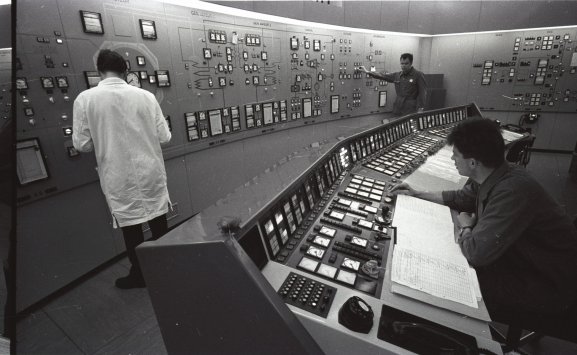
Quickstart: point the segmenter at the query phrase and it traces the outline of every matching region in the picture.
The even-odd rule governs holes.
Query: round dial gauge
[[[41,79],[43,88],[54,88],[54,82],[52,78],[50,77],[42,77]]]
[[[358,270],[360,264],[358,261],[346,258],[345,258],[342,264],[343,267],[349,268],[354,270]]]
[[[57,77],[57,84],[59,88],[68,88],[69,86],[68,81],[66,77]]]
[[[21,90],[28,89],[28,86],[27,82],[25,78],[16,78],[16,88],[17,90]]]
[[[316,257],[321,258],[323,257],[324,251],[320,249],[314,248],[311,247],[307,252],[308,254]]]
[[[138,73],[133,72],[129,72],[126,76],[126,82],[130,85],[141,88],[140,78],[138,74]]]

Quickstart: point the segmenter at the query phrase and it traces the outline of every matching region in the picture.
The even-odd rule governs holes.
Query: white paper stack
[[[454,239],[454,228],[449,207],[405,195],[398,195],[392,224],[397,228],[397,242],[394,247],[391,276],[393,282],[407,286],[438,297],[467,305],[474,308],[479,308],[477,303],[480,298],[480,292],[475,271],[471,268]]]

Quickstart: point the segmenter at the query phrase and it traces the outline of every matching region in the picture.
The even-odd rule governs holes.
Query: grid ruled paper
[[[438,297],[467,305],[474,308],[478,308],[474,286],[471,280],[468,266],[457,264],[435,256],[428,255],[421,252],[396,245],[393,251],[392,271],[391,276],[392,281],[430,294]]]

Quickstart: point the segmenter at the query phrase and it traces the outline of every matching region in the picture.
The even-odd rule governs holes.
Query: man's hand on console
[[[369,73],[367,69],[366,70],[365,66],[360,66],[355,70],[359,72]]]
[[[415,196],[417,195],[417,191],[412,188],[406,183],[399,183],[401,184],[394,185],[390,192],[394,195],[402,195]]]

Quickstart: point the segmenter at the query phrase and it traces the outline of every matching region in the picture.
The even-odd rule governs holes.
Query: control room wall
[[[72,103],[77,94],[86,89],[85,71],[94,70],[95,56],[101,47],[116,49],[131,62],[133,69],[152,73],[160,68],[170,70],[172,86],[165,88],[143,82],[142,86],[155,94],[165,114],[171,117],[173,140],[163,148],[168,178],[168,188],[176,210],[169,212],[169,226],[179,223],[214,203],[247,182],[258,182],[257,176],[294,152],[312,143],[349,135],[378,122],[388,115],[394,95],[394,88],[374,82],[370,87],[352,79],[353,62],[361,61],[374,51],[369,41],[382,51],[373,61],[378,70],[395,70],[398,66],[398,55],[409,48],[412,52],[419,47],[419,37],[368,35],[356,32],[340,32],[265,22],[257,24],[263,29],[255,29],[254,19],[187,10],[180,6],[159,2],[137,1],[119,4],[113,1],[21,0],[18,7],[17,56],[23,68],[16,75],[28,82],[18,92],[16,105],[18,114],[17,140],[38,140],[49,173],[47,178],[18,187],[18,268],[17,309],[22,310],[122,252],[124,247],[120,231],[112,228],[110,215],[99,186],[94,153],[70,156],[71,138],[62,132],[72,124]],[[301,95],[312,96],[311,88],[292,95],[287,84],[294,81],[294,69],[305,74],[312,85],[316,80],[316,70],[302,64],[290,70],[289,35],[301,38],[301,53],[305,37],[321,39],[326,52],[322,70],[329,76],[318,84],[319,105],[324,111],[307,120],[290,118],[266,127],[247,129],[243,114],[242,129],[234,134],[204,137],[196,141],[188,141],[183,113],[209,110],[234,105],[241,106],[271,100],[284,100]],[[226,75],[238,84],[225,89],[208,87],[207,76],[216,74],[203,57],[202,47],[211,46],[215,52],[225,49],[206,40],[208,29],[216,29],[260,34],[274,64],[265,72],[279,82],[266,86],[244,85],[245,72],[238,65],[243,62],[239,47],[251,52],[249,61],[261,64],[260,49],[235,44],[235,71]],[[103,15],[104,34],[84,33],[79,14],[82,9]],[[342,97],[340,113],[331,115],[328,108],[328,81],[335,75],[335,93]],[[142,40],[138,20],[155,19],[159,41]],[[65,90],[44,87],[41,78],[52,78],[66,75],[69,85]],[[378,87],[390,93],[388,107],[377,107]],[[352,92],[361,92],[366,105],[354,105]],[[135,59],[138,54],[148,59],[146,66],[137,67]],[[319,60],[320,51],[311,52],[312,59]],[[344,71],[348,71],[348,79],[338,77]],[[288,183],[292,177],[278,176]],[[26,108],[35,110],[25,116]],[[335,53],[334,63],[328,56]]]
[[[89,154],[69,158],[65,149],[71,137],[63,137],[62,128],[70,124],[72,102],[76,95],[86,88],[83,71],[94,70],[94,55],[104,43],[120,50],[134,63],[135,55],[145,55],[149,63],[141,69],[150,73],[157,69],[170,70],[173,83],[171,87],[160,88],[144,82],[142,86],[156,94],[164,113],[171,117],[173,140],[164,150],[170,194],[178,212],[168,223],[173,225],[204,209],[248,182],[258,183],[258,175],[292,153],[311,144],[355,133],[388,117],[395,95],[393,87],[361,78],[341,80],[338,75],[343,71],[350,75],[356,61],[367,63],[367,56],[374,55],[373,63],[378,70],[397,71],[400,52],[418,52],[414,65],[421,70],[447,74],[446,84],[451,96],[449,104],[455,105],[465,103],[468,85],[462,78],[469,78],[473,57],[445,59],[456,55],[452,43],[436,46],[434,40],[400,35],[392,36],[289,26],[234,17],[234,10],[229,14],[183,11],[182,7],[147,1],[132,1],[128,4],[111,1],[21,0],[18,8],[26,8],[26,16],[19,17],[19,53],[24,69],[18,74],[31,79],[27,97],[36,110],[34,126],[22,114],[26,105],[18,101],[19,122],[18,139],[39,138],[49,166],[53,167],[50,178],[19,188],[19,197],[26,198],[18,208],[19,231],[19,311],[120,253],[124,248],[120,232],[109,225],[110,216],[98,184],[94,156]],[[302,64],[291,67],[289,40],[290,36],[321,38],[328,49],[324,66],[334,79],[342,107],[338,115],[329,115],[327,99],[334,92],[328,89],[328,78],[321,82],[322,115],[308,119],[291,119],[265,127],[248,129],[243,119],[241,131],[188,141],[183,113],[217,109],[225,106],[251,104],[271,100],[276,101],[314,95],[308,89],[292,94],[288,87],[295,82],[295,71],[311,76],[310,83],[316,76],[316,71]],[[280,81],[275,90],[262,86],[245,85],[245,72],[240,69],[240,51],[236,52],[234,72],[228,75],[237,83],[223,88],[209,87],[207,77],[219,75],[213,67],[218,60],[203,64],[202,47],[209,46],[216,52],[225,49],[206,40],[207,32],[213,29],[259,33],[269,48],[269,54],[277,63],[269,68]],[[70,78],[69,101],[64,100],[64,93],[54,89],[55,103],[48,103],[48,92],[41,87],[39,77],[65,75]],[[83,33],[78,10],[88,10],[104,14],[105,35]],[[281,5],[286,15],[321,16],[316,3],[307,1]],[[138,20],[142,18],[154,18],[161,41],[153,41],[141,39]],[[378,90],[389,92],[387,107],[377,107]],[[553,128],[571,126],[563,117],[542,131],[553,132]],[[248,9],[262,8],[275,9],[269,2],[242,4]],[[260,48],[242,46],[255,56],[249,60],[260,63]],[[351,13],[346,20],[343,11],[342,21],[351,24],[362,17]],[[362,105],[353,106],[353,93],[362,93]],[[53,69],[43,66],[48,55],[58,64]],[[382,3],[380,18],[392,19]],[[358,8],[368,12],[374,4],[363,2]],[[387,5],[403,11],[404,4]],[[434,58],[428,56],[438,48],[442,50]],[[64,45],[55,44],[57,37],[65,39]],[[327,58],[332,52],[337,56],[334,63]],[[339,51],[340,40],[349,53]],[[332,11],[338,15],[346,2]],[[371,23],[377,22],[377,16],[371,15]],[[471,44],[462,42],[465,49]],[[300,56],[304,55],[301,42]],[[383,50],[378,56],[374,50]]]
[[[577,143],[577,124],[575,114],[567,113],[558,113],[546,112],[540,114],[540,117],[536,123],[532,124],[525,124],[524,127],[530,127],[533,133],[536,137],[533,147],[539,149],[543,149],[572,151]],[[521,117],[522,113],[518,112],[496,111],[483,111],[484,117],[499,120],[503,124],[518,124]]]
[[[504,123],[518,124],[522,115],[531,112],[539,113],[540,117],[537,123],[528,125],[536,136],[534,147],[543,149],[572,150],[577,136],[577,121],[573,112],[577,112],[577,74],[569,64],[575,52],[574,43],[577,36],[577,27],[562,29],[503,32],[433,37],[430,54],[430,74],[444,74],[444,86],[447,91],[446,106],[454,106],[472,102],[477,104],[485,116],[500,120]],[[566,35],[570,36],[571,42],[566,40],[563,46],[558,49],[544,50],[536,49],[535,45],[525,45],[525,38],[540,38],[549,35],[562,38]],[[481,67],[486,61],[503,62],[508,66],[493,66],[491,82],[487,85],[481,85],[482,71]],[[537,64],[540,59],[548,59],[547,73],[552,77],[547,77],[542,85],[534,85],[534,78],[537,68]],[[549,95],[542,99],[539,105],[532,106],[527,103],[532,94]],[[519,37],[522,44],[516,53],[513,47]],[[511,69],[515,70],[514,76],[508,76]],[[558,44],[560,40],[556,39],[553,43]],[[526,62],[522,67],[519,62]],[[552,59],[553,55],[559,58]]]

